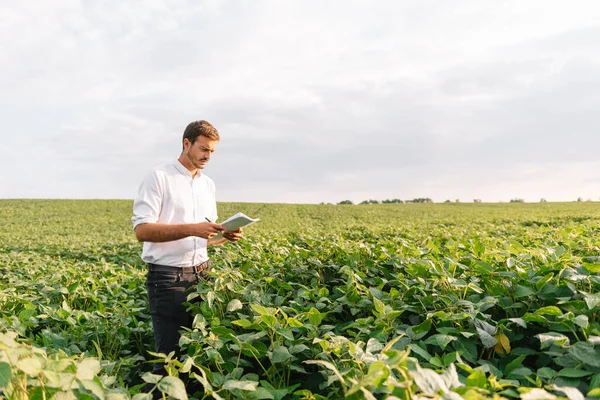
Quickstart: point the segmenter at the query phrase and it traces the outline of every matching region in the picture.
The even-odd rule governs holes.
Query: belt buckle
[[[207,269],[208,262],[203,262],[193,267],[194,272],[197,274],[199,274],[203,272]]]

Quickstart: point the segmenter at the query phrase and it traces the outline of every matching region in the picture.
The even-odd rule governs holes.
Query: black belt
[[[149,272],[175,272],[192,273],[199,274],[206,271],[210,268],[210,259],[204,262],[194,266],[178,267],[168,266],[150,263],[148,265]]]

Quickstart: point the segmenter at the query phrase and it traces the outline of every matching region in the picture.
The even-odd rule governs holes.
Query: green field
[[[244,241],[210,249],[214,267],[212,278],[190,295],[205,300],[192,308],[196,316],[193,330],[182,335],[183,357],[179,360],[162,357],[172,375],[162,380],[150,374],[153,345],[144,284],[145,268],[139,257],[141,247],[130,228],[132,201],[0,200],[0,398],[18,399],[73,398],[99,399],[146,398],[137,392],[144,381],[157,383],[156,389],[175,398],[185,398],[182,380],[196,380],[207,390],[204,398],[297,399],[527,398],[534,399],[600,397],[600,203],[480,204],[396,204],[347,206],[333,205],[219,204],[221,220],[239,210],[262,221],[247,228]]]

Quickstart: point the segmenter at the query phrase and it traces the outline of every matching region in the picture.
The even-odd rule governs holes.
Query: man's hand
[[[237,230],[233,231],[224,232],[223,235],[226,239],[230,241],[235,242],[241,239],[243,235],[243,231],[242,228],[238,228]]]
[[[194,235],[206,239],[211,239],[219,233],[224,231],[225,227],[222,225],[210,222],[204,222],[196,224],[197,231]]]

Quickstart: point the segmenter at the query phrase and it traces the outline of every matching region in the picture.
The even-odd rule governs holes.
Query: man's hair
[[[220,139],[218,131],[208,122],[204,120],[200,120],[189,123],[186,128],[183,135],[182,141],[187,138],[193,145],[199,136],[203,136],[213,140],[218,140]]]

